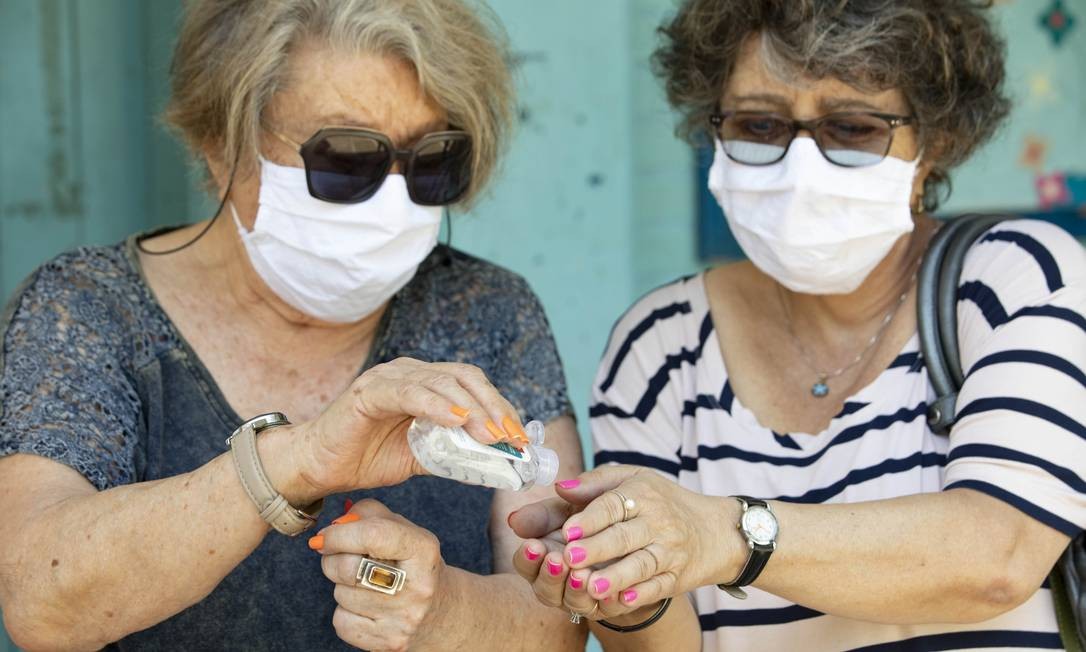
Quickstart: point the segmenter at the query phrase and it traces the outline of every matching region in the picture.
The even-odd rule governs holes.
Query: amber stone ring
[[[356,576],[357,585],[373,590],[391,595],[394,595],[403,588],[406,580],[406,571],[385,563],[362,557]]]

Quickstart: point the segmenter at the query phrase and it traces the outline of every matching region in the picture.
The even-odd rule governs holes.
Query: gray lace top
[[[75,468],[98,489],[168,477],[197,468],[226,451],[225,438],[244,419],[230,408],[211,376],[155,300],[142,275],[133,238],[119,245],[76,249],[41,266],[13,296],[0,323],[4,331],[0,371],[0,457],[20,453],[38,454]],[[383,320],[368,360],[359,362],[360,370],[402,356],[434,361],[456,361],[479,365],[526,419],[548,421],[571,412],[559,358],[543,309],[526,283],[515,274],[456,250],[440,247],[420,267],[414,279],[394,299]],[[202,602],[152,628],[117,642],[116,649],[347,649],[332,631],[333,587],[321,574],[317,556],[307,549],[305,537],[293,539],[272,534]],[[337,516],[344,499],[375,498],[439,537],[446,563],[479,573],[491,572],[491,550],[487,531],[492,491],[422,476],[393,487],[329,498],[320,527]]]

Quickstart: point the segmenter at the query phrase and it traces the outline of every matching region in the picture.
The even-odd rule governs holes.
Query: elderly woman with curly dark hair
[[[558,627],[564,616],[539,605],[509,563],[519,543],[505,522],[518,505],[554,494],[548,485],[519,494],[422,476],[405,436],[414,416],[461,427],[482,444],[524,447],[523,419],[541,420],[569,475],[581,470],[581,455],[556,347],[540,304],[523,279],[494,265],[437,243],[443,210],[467,206],[487,187],[509,131],[513,93],[503,32],[483,5],[467,0],[190,0],[177,42],[167,119],[202,159],[222,206],[214,219],[66,253],[42,266],[15,295],[4,316],[0,377],[0,604],[9,633],[23,649],[61,649],[388,650],[508,649],[510,636],[545,650],[584,644],[585,630]]]
[[[600,468],[559,485],[561,499],[520,509],[511,522],[526,540],[514,563],[543,602],[588,619],[608,649],[819,650],[865,649],[1060,648],[1052,597],[1044,577],[1086,521],[1086,263],[1081,245],[1051,224],[1019,220],[994,226],[967,254],[959,294],[959,342],[967,378],[959,396],[956,424],[948,439],[932,432],[924,417],[934,393],[918,351],[915,278],[937,223],[931,216],[952,167],[964,161],[993,134],[1009,110],[1003,93],[1004,49],[978,3],[960,0],[687,0],[668,26],[655,62],[688,134],[708,133],[717,151],[708,182],[749,262],[724,265],[654,290],[617,321],[594,387],[592,426]]]

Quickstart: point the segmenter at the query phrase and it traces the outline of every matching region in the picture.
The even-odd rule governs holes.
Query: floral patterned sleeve
[[[85,250],[62,256],[41,267],[13,296],[2,317],[3,345],[0,361],[0,457],[21,453],[38,455],[66,464],[80,473],[99,490],[135,481],[135,452],[142,420],[140,402],[127,362],[132,342],[125,343],[123,323],[130,315],[120,298],[109,291],[111,262],[88,254]]]

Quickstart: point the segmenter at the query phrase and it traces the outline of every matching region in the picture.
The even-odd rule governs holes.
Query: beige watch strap
[[[270,413],[251,419],[238,428],[227,441],[230,447],[233,460],[243,486],[255,505],[262,519],[277,531],[285,535],[294,536],[312,527],[323,505],[322,499],[300,510],[290,505],[284,497],[275,490],[265,473],[257,452],[256,436],[261,430],[290,423],[281,413]]]

